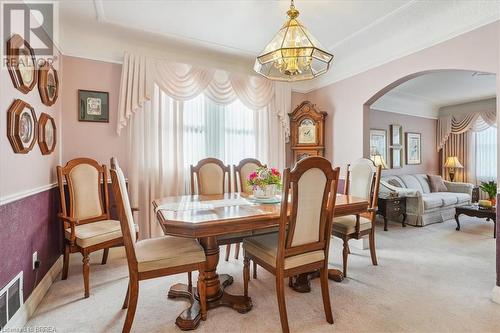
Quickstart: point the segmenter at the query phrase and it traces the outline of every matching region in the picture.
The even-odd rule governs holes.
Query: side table
[[[406,227],[405,221],[406,219],[406,197],[378,197],[378,207],[377,214],[382,216],[384,220],[384,231],[388,231],[387,226],[388,220],[399,220],[402,216],[402,226]]]

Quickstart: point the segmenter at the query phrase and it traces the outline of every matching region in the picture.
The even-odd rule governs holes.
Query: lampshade
[[[327,72],[333,55],[323,50],[326,50],[297,19],[299,12],[295,8],[292,0],[290,8],[287,12],[289,18],[282,27],[278,33],[265,48],[255,61],[254,70],[258,73],[272,80],[289,81],[298,81],[311,79]]]
[[[447,157],[444,167],[449,168],[463,168],[463,166],[458,159],[458,157],[454,156],[449,156],[451,157]]]
[[[388,168],[382,155],[378,154],[371,156],[371,160],[374,162],[375,166],[381,166],[383,170],[384,169],[388,169]]]

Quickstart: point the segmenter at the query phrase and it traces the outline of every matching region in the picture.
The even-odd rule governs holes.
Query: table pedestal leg
[[[206,257],[205,272],[205,279],[207,298],[207,309],[212,309],[221,306],[231,307],[240,313],[245,313],[251,310],[252,306],[252,302],[250,297],[232,295],[224,291],[225,288],[233,283],[233,278],[226,274],[218,275],[216,270],[219,259],[219,248],[215,237],[201,238],[201,244],[204,248]],[[177,326],[182,330],[194,330],[199,324],[201,317],[199,298],[196,287],[190,290],[186,284],[177,284],[172,286],[168,294],[169,298],[186,298],[191,302],[191,306],[185,310],[177,317],[176,322]]]
[[[290,286],[294,291],[302,293],[307,293],[311,291],[310,279],[311,280],[319,277],[319,271],[315,271],[313,272],[305,273],[297,275],[292,278]],[[341,282],[344,277],[342,271],[332,268],[328,270],[328,278],[336,282]]]

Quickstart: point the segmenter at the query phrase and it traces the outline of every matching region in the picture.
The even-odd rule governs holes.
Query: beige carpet
[[[377,247],[379,266],[372,266],[368,252],[351,247],[349,278],[340,283],[329,282],[335,325],[330,325],[325,322],[319,284],[317,280],[312,283],[313,291],[308,294],[300,294],[287,289],[286,298],[290,327],[293,332],[500,332],[500,306],[491,302],[489,297],[495,281],[495,247],[492,235],[493,224],[474,218],[463,218],[462,230],[457,232],[453,221],[421,228],[405,227],[390,223],[388,232],[377,229]],[[99,265],[100,255],[92,257],[91,276],[91,297],[83,300],[83,285],[81,271],[81,255],[73,254],[71,262],[69,280],[55,282],[27,326],[54,326],[58,332],[120,332],[126,314],[121,308],[127,284],[127,271],[125,258],[114,258],[105,266]],[[254,306],[248,314],[240,314],[228,308],[220,308],[209,311],[208,320],[199,326],[197,332],[280,332],[280,325],[273,277],[261,268],[258,280],[251,280],[249,290]],[[134,332],[179,332],[174,319],[188,304],[183,301],[167,300],[166,295],[167,288],[176,282],[185,282],[186,274],[141,282],[138,307],[133,328]],[[232,274],[236,282],[228,289],[234,293],[242,293],[242,258],[238,261],[233,259],[228,263],[221,261],[219,272]],[[331,252],[331,265],[338,266],[341,262],[341,242],[335,238]]]

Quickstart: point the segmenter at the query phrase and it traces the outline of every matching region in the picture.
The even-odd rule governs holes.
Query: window
[[[476,153],[475,162],[476,178],[478,182],[492,180],[496,180],[497,174],[497,128],[493,127],[489,127],[488,129],[475,133],[475,147]]]

